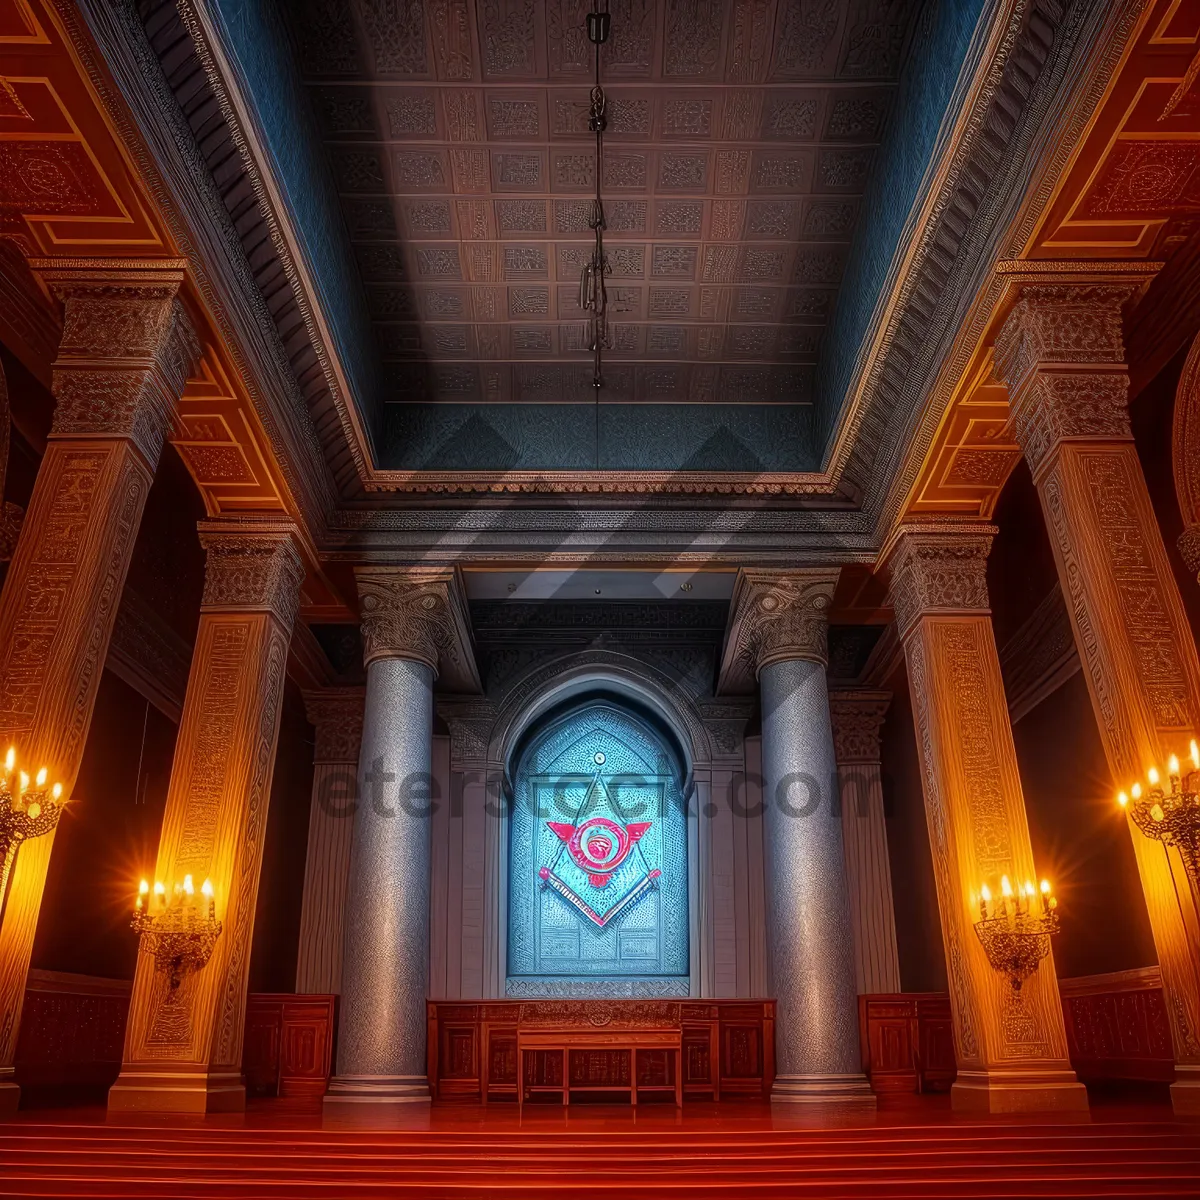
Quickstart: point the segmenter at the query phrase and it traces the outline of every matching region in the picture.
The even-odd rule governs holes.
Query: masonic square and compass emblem
[[[602,929],[632,907],[648,891],[658,886],[662,871],[648,862],[640,844],[654,821],[627,820],[620,803],[620,780],[604,774],[606,755],[598,750],[592,757],[596,770],[571,822],[545,821],[560,843],[554,862],[537,870],[543,886],[554,891],[582,917]]]

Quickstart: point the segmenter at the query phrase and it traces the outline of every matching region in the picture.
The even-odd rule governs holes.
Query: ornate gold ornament
[[[201,887],[202,902],[196,900],[192,876],[188,873],[181,884],[176,884],[170,904],[163,882],[154,883],[152,905],[148,880],[141,880],[131,926],[140,939],[142,950],[154,957],[157,970],[165,972],[172,992],[178,989],[185,974],[201,969],[209,960],[222,930],[222,922],[216,919],[214,894],[211,882],[206,879]]]
[[[986,884],[981,889],[980,918],[973,926],[994,971],[1007,977],[1014,992],[1019,992],[1025,980],[1033,974],[1050,951],[1050,938],[1060,930],[1056,911],[1057,901],[1047,880],[1041,882],[1040,906],[1035,910],[1039,896],[1030,882],[1014,891],[1007,876],[1001,876],[1001,899],[995,903]]]
[[[62,799],[63,789],[60,782],[47,787],[48,770],[44,766],[38,770],[31,787],[29,774],[16,768],[16,747],[10,747],[4,761],[4,773],[0,780],[0,906],[2,906],[12,865],[22,841],[49,833],[56,828],[65,803]]]

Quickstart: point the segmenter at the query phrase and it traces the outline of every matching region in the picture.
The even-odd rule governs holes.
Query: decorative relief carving
[[[828,614],[837,580],[837,571],[808,570],[792,572],[745,571],[740,576],[729,633],[734,639],[733,654],[751,667],[755,675],[772,662],[788,659],[812,659],[824,665],[827,661]]]
[[[842,691],[830,694],[830,712],[835,745],[835,757],[839,767],[854,764],[879,764],[881,759],[881,740],[882,728],[891,700],[890,693]]]
[[[328,688],[304,692],[304,701],[307,716],[315,731],[315,746],[314,761],[318,763],[357,763],[361,741],[365,696],[363,688]]]
[[[411,580],[401,572],[386,570],[361,570],[356,573],[359,591],[365,666],[380,658],[405,657],[424,662],[437,672],[440,654],[444,651],[455,652],[452,634],[449,588],[445,580]]]
[[[1021,287],[1019,297],[995,342],[996,373],[1016,397],[1033,371],[1041,367],[1065,364],[1123,364],[1125,358],[1122,328],[1122,309],[1138,288],[1133,284],[1032,284]]]
[[[944,532],[909,529],[902,531],[889,561],[890,590],[900,636],[906,636],[921,614],[933,612],[965,613],[990,611],[986,580],[986,562],[994,529],[988,526],[973,526],[968,528],[947,527]]]
[[[1177,539],[1177,546],[1185,563],[1192,574],[1200,576],[1200,525],[1189,525]]]
[[[299,603],[299,595],[304,569],[294,541],[295,529],[291,522],[259,520],[240,523],[229,521],[202,521],[199,526],[201,543],[207,555],[202,608],[212,610],[265,610],[273,613],[286,631],[291,629]]]

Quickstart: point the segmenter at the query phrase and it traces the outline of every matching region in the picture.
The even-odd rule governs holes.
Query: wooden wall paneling
[[[1072,1060],[1084,1080],[1118,1079],[1170,1082],[1175,1078],[1174,1054],[1159,968],[1153,967],[1060,981],[1064,1013]]]

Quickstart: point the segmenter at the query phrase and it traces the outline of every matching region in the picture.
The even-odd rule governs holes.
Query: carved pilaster
[[[828,616],[839,571],[820,568],[785,571],[745,569],[739,572],[731,603],[718,689],[722,693],[752,691],[756,677],[768,664],[791,659],[804,659],[827,665]]]
[[[304,692],[306,713],[315,730],[315,764],[340,763],[357,765],[361,741],[365,698],[365,690],[361,687],[331,688]]]
[[[1124,354],[1120,331],[1120,307],[1136,289],[1130,280],[1119,286],[1022,287],[997,347],[997,373],[1009,386],[1014,426],[1032,468],[1057,565],[1059,578],[1112,777],[1126,786],[1173,753],[1183,755],[1200,725],[1200,661],[1127,422]],[[1199,914],[1178,856],[1130,829],[1162,974],[1176,1057],[1176,1081],[1171,1089],[1177,1112],[1200,1113],[1200,971],[1194,953],[1194,932]],[[1190,529],[1179,545],[1185,555],[1194,554],[1200,538]]]
[[[202,536],[208,552],[205,591],[175,754],[154,875],[170,889],[187,874],[213,882],[217,916],[225,926],[208,963],[173,990],[149,954],[139,954],[130,1006],[122,1071],[108,1098],[112,1110],[219,1111],[245,1106],[240,1070],[247,977],[268,806],[285,682],[288,646],[303,573],[289,522],[269,519],[202,523]]]
[[[830,694],[830,706],[841,803],[843,843],[854,946],[856,983],[859,995],[899,992],[900,981],[894,907],[884,810],[880,759],[882,726],[891,700],[890,692],[846,690]]]
[[[973,929],[982,884],[996,888],[1002,875],[1019,880],[1037,878],[1026,818],[1019,772],[987,600],[985,569],[991,529],[978,527],[902,530],[889,560],[892,594],[902,631],[949,982],[959,1074],[951,1097],[956,1107],[996,1111],[1087,1108],[1086,1094],[1071,1072],[1053,962],[1048,958],[1017,995],[991,967]]]
[[[159,448],[190,367],[196,344],[176,307],[175,294],[183,277],[181,264],[173,261],[157,269],[110,265],[97,271],[42,269],[42,276],[63,298],[68,328],[54,370],[55,422],[0,597],[0,741],[16,741],[23,759],[44,762],[69,792],[80,765],[101,673]],[[25,844],[17,856],[0,922],[0,1111],[16,1102],[12,1065],[32,943],[54,838],[50,834]],[[133,324],[140,333],[118,333]]]
[[[288,631],[294,623],[304,571],[296,546],[294,525],[288,520],[253,519],[203,521],[198,524],[200,540],[206,552],[206,569],[202,608],[211,611],[270,611]]]
[[[941,613],[988,613],[990,609],[986,579],[986,561],[995,527],[962,525],[935,528],[913,527],[900,530],[888,564],[891,597],[901,638],[906,636],[921,615]]]
[[[407,658],[426,663],[450,690],[475,693],[480,689],[471,640],[465,597],[459,576],[454,570],[417,568],[370,568],[357,568],[355,573],[359,591],[365,666],[384,658]]]

